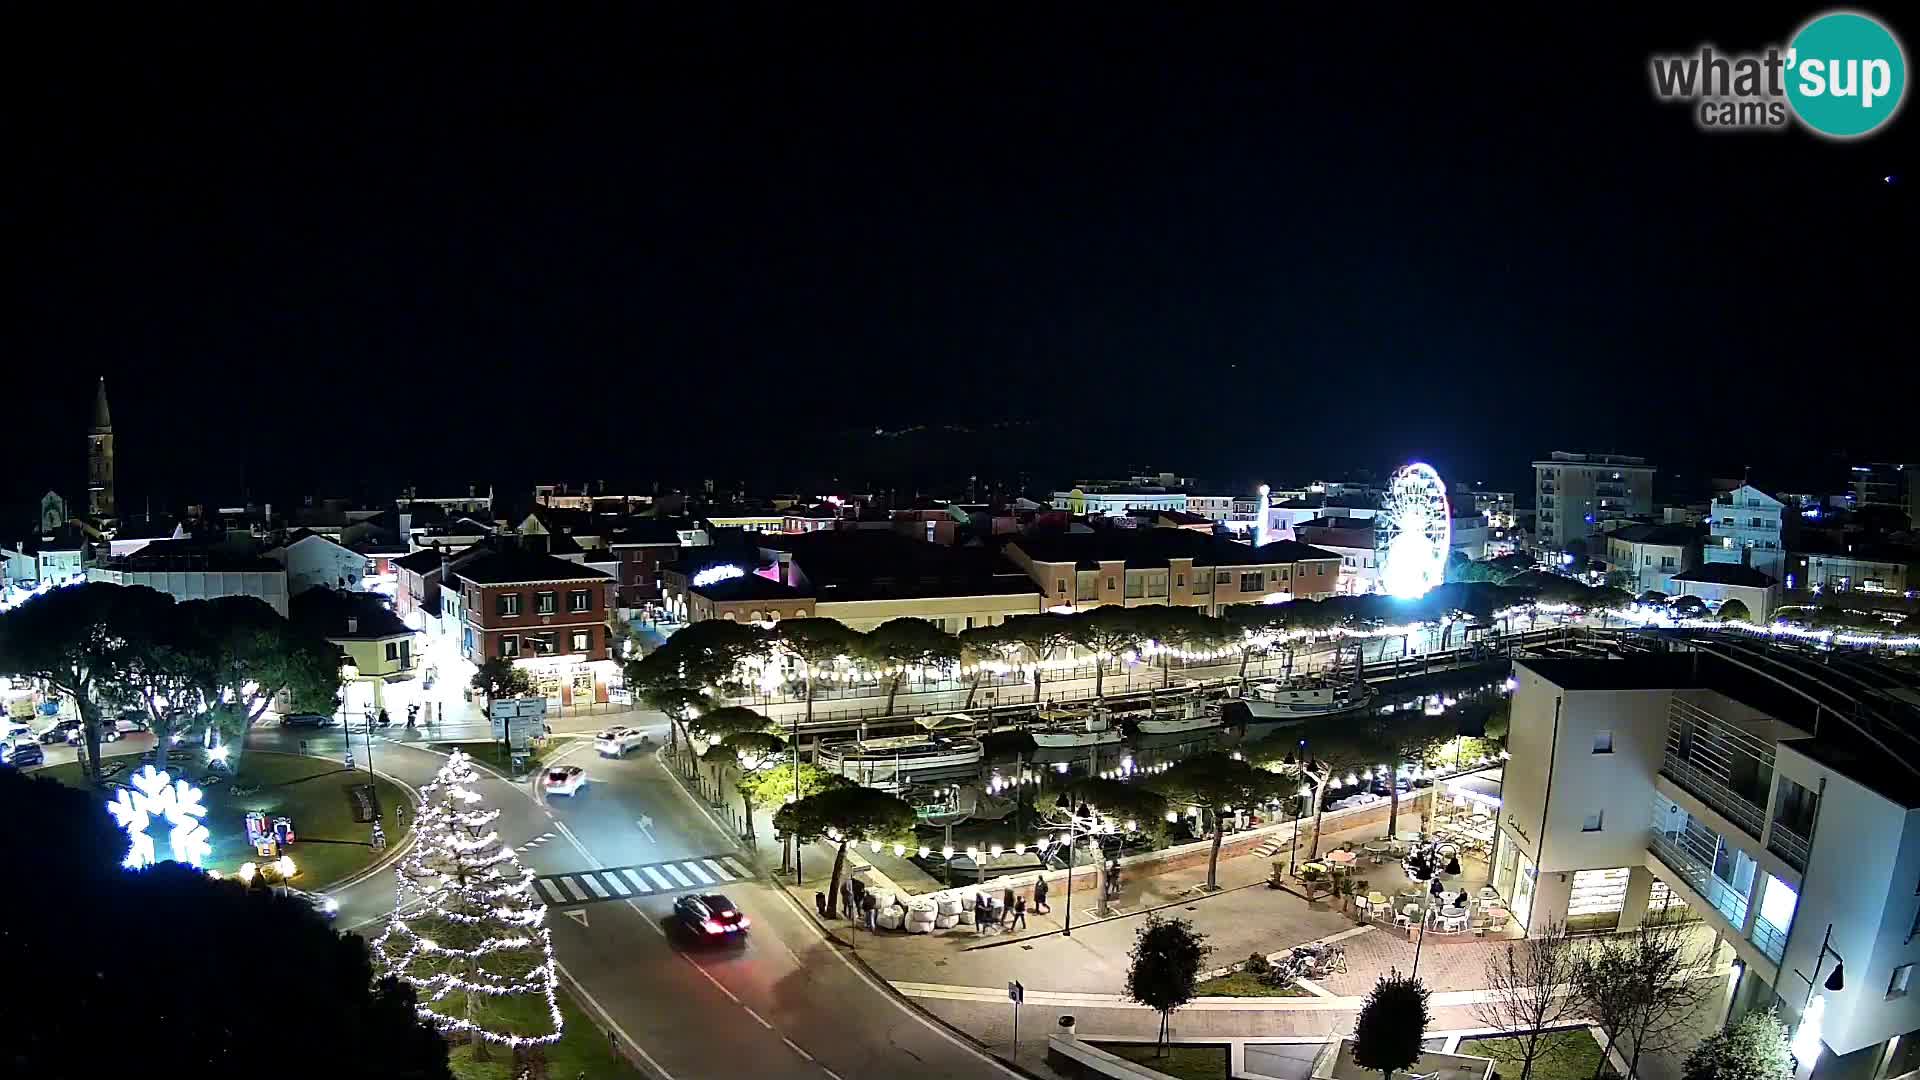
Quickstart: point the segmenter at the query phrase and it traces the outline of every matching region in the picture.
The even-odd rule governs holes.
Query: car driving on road
[[[0,759],[17,768],[44,764],[45,759],[44,752],[40,744],[30,737],[17,737],[0,745]]]
[[[543,787],[548,795],[575,795],[586,779],[583,768],[573,765],[565,765],[548,768],[543,777]]]
[[[312,713],[295,713],[284,716],[281,721],[282,727],[325,727],[330,726],[335,722],[335,718],[330,716]]]
[[[594,745],[597,752],[604,756],[624,756],[628,751],[645,743],[646,735],[638,729],[624,726],[616,726],[601,731],[595,738]]]
[[[723,941],[743,937],[751,924],[747,916],[736,907],[730,899],[721,894],[685,895],[675,901],[674,914],[688,933],[703,941]]]
[[[328,896],[289,886],[279,886],[275,891],[280,894],[307,904],[326,919],[333,919],[339,914],[339,904],[337,900]]]

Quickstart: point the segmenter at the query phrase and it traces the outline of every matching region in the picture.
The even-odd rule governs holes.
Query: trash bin
[[[1070,1037],[1075,1035],[1075,1017],[1071,1014],[1062,1014],[1058,1019],[1057,1023],[1059,1030],[1059,1034]]]

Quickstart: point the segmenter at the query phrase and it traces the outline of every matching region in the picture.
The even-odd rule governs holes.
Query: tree
[[[125,587],[92,581],[56,589],[31,599],[11,611],[0,613],[0,672],[42,680],[50,690],[72,702],[82,722],[85,750],[83,769],[90,783],[98,785],[102,712],[112,700],[125,700],[124,678],[131,665],[136,646],[133,634],[137,612],[151,609],[156,592],[143,586]]]
[[[1069,648],[1073,644],[1068,616],[1047,614],[1009,616],[1002,625],[1002,631],[1008,641],[1014,643],[1027,654],[1033,666],[1034,699],[1037,706],[1041,700],[1042,672],[1041,665],[1063,649]]]
[[[780,760],[770,762],[750,777],[743,777],[743,783],[749,784],[749,790],[742,792],[744,798],[750,799],[755,806],[779,806],[833,787],[849,786],[854,782],[811,763]],[[778,832],[782,843],[782,874],[793,866],[793,838],[784,832]]]
[[[455,750],[422,795],[414,826],[419,839],[399,864],[395,909],[385,930],[371,945],[386,971],[424,996],[419,1015],[443,1033],[470,1039],[476,1060],[486,1060],[489,1043],[516,1047],[549,1044],[560,1039],[564,1022],[556,999],[556,970],[544,905],[533,890],[534,873],[507,848],[493,826],[500,812],[482,805],[476,790],[480,776],[465,753]]]
[[[199,640],[205,645],[202,694],[209,720],[229,737],[236,755],[243,751],[247,732],[283,693],[299,708],[320,711],[315,704],[324,702],[327,713],[336,707],[342,684],[340,650],[320,635],[284,619],[257,597],[229,596],[202,601],[197,611],[202,630]]]
[[[1217,861],[1224,834],[1224,813],[1233,807],[1251,807],[1291,790],[1286,778],[1218,750],[1183,759],[1151,781],[1149,787],[1176,805],[1184,804],[1197,807],[1211,817],[1212,844],[1210,850],[1206,889],[1217,890]]]
[[[1238,677],[1243,696],[1247,688],[1247,670],[1251,659],[1256,655],[1264,655],[1272,646],[1276,635],[1284,630],[1287,615],[1297,614],[1286,610],[1302,606],[1300,601],[1276,607],[1250,604],[1231,606],[1223,618],[1226,628],[1222,644],[1235,652],[1239,659]]]
[[[1685,595],[1675,599],[1671,606],[1673,612],[1676,617],[1686,619],[1703,618],[1708,614],[1707,607],[1704,601],[1697,596]]]
[[[1636,1076],[1640,1057],[1647,1052],[1661,1053],[1677,1048],[1692,1010],[1714,988],[1705,977],[1709,972],[1711,951],[1693,946],[1688,925],[1664,914],[1650,915],[1638,928],[1601,939],[1578,956],[1572,983],[1585,1005],[1586,1015],[1604,1031],[1628,1063],[1628,1080]]]
[[[1747,605],[1742,601],[1736,598],[1726,600],[1721,606],[1716,617],[1722,622],[1740,621],[1745,622],[1752,620]]]
[[[1358,1067],[1381,1072],[1384,1080],[1390,1080],[1395,1072],[1413,1067],[1421,1059],[1426,1028],[1431,1021],[1429,1005],[1430,993],[1417,978],[1401,976],[1396,968],[1380,978],[1369,994],[1356,1020],[1352,1042],[1353,1060]]]
[[[943,666],[956,663],[960,655],[960,644],[956,638],[924,619],[904,617],[888,620],[867,633],[860,645],[860,653],[883,670],[892,669],[884,715],[891,715],[898,690],[909,668]]]
[[[478,666],[471,681],[472,688],[486,698],[489,702],[528,695],[533,691],[533,682],[529,672],[515,664],[511,658],[495,657],[486,660]]]
[[[1094,840],[1094,861],[1096,869],[1096,908],[1103,917],[1108,909],[1107,865],[1098,838],[1103,833],[1119,834],[1127,831],[1157,829],[1168,807],[1165,797],[1142,786],[1108,778],[1079,776],[1062,787],[1045,789],[1034,797],[1034,807],[1040,815],[1040,828],[1063,831],[1066,844],[1075,844],[1078,836],[1084,833]]]
[[[1137,650],[1146,636],[1145,621],[1132,609],[1116,605],[1109,605],[1067,616],[1067,632],[1073,644],[1086,651],[1093,657],[1096,668],[1096,699],[1104,702],[1104,678],[1108,661],[1119,658],[1126,650]]]
[[[1389,768],[1388,782],[1390,802],[1388,835],[1396,834],[1399,803],[1399,772],[1404,763],[1422,763],[1428,755],[1457,734],[1458,725],[1455,718],[1445,714],[1430,716],[1419,710],[1408,713],[1396,711],[1386,716],[1371,716],[1365,721],[1366,736],[1376,749],[1380,761]]]
[[[958,639],[964,655],[970,654],[974,661],[972,676],[969,681],[968,694],[963,708],[972,709],[978,685],[989,672],[988,661],[994,660],[1010,664],[1020,648],[1019,643],[1009,639],[1002,625],[988,624],[968,628],[959,632]]]
[[[748,842],[751,848],[755,832],[754,817],[758,775],[779,764],[788,743],[773,731],[770,721],[758,712],[744,707],[727,707],[694,718],[688,725],[690,735],[712,743],[702,755],[703,761],[719,770],[732,769],[737,775],[734,786],[742,798]]]
[[[1485,997],[1471,1005],[1473,1015],[1483,1024],[1501,1031],[1513,1032],[1515,1037],[1486,1043],[1490,1055],[1519,1070],[1517,1080],[1530,1080],[1536,1063],[1561,1052],[1564,1043],[1543,1038],[1544,1030],[1580,1016],[1580,1002],[1572,992],[1576,964],[1573,945],[1562,922],[1549,922],[1541,935],[1509,943],[1504,950],[1486,955],[1484,962]]]
[[[1195,997],[1201,963],[1212,950],[1203,934],[1196,932],[1188,919],[1167,919],[1150,913],[1145,923],[1137,930],[1125,987],[1127,998],[1151,1008],[1160,1014],[1161,1020],[1156,1042],[1163,1052],[1170,1035],[1171,1014]]]
[[[1255,743],[1244,751],[1246,757],[1261,767],[1299,777],[1301,781],[1312,785],[1315,812],[1308,861],[1317,857],[1327,799],[1327,789],[1334,784],[1335,778],[1370,769],[1379,759],[1378,746],[1369,736],[1368,727],[1345,720],[1319,720],[1298,728],[1281,730]]]
[[[155,738],[154,767],[165,772],[174,735],[206,711],[209,703],[201,698],[207,684],[203,676],[212,655],[212,640],[205,620],[207,601],[197,599],[176,605],[171,598],[154,592],[152,601],[138,602],[149,610],[130,627],[132,646],[123,685],[128,700],[146,714],[148,727]]]
[[[1683,1080],[1786,1080],[1794,1071],[1787,1030],[1774,1011],[1749,1012],[1731,1025],[1710,1035],[1686,1057],[1683,1068]]]
[[[803,681],[806,705],[804,718],[808,724],[812,723],[816,672],[838,661],[845,661],[857,652],[862,640],[860,635],[836,620],[827,618],[798,618],[780,621],[773,630],[772,641],[774,648],[797,661]]]
[[[827,916],[833,917],[847,849],[851,843],[871,841],[898,842],[910,838],[916,819],[912,805],[889,793],[864,786],[850,785],[843,787],[831,787],[782,807],[775,815],[775,827],[802,843],[825,837],[836,843],[836,853],[827,894]]]

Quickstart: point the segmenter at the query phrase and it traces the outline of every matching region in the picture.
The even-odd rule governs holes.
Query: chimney
[[[354,616],[347,616],[347,634],[353,634],[357,633],[358,627],[358,619]]]

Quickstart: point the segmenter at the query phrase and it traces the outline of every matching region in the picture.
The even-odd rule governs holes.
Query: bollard
[[[1062,1014],[1058,1019],[1057,1023],[1059,1030],[1059,1034],[1071,1038],[1076,1036],[1075,1017],[1071,1014]]]

